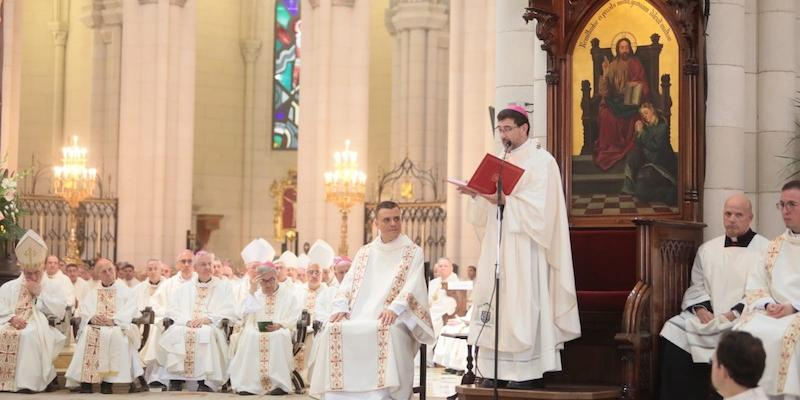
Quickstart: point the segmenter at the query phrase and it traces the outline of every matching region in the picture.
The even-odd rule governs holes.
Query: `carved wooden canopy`
[[[635,52],[651,73],[648,90],[657,95],[652,97],[662,119],[677,121],[676,126],[667,126],[669,137],[680,146],[674,149],[676,164],[671,182],[674,188],[671,207],[652,207],[650,216],[699,222],[702,218],[701,201],[704,173],[704,135],[705,113],[704,19],[701,0],[530,0],[523,17],[527,21],[537,20],[536,33],[547,55],[547,120],[549,149],[560,165],[567,198],[574,202],[580,192],[572,182],[580,173],[576,160],[581,156],[593,169],[591,146],[599,146],[590,132],[597,124],[597,105],[604,102],[597,78],[603,71],[602,61],[614,57],[619,49],[609,40],[602,44],[597,38],[596,22],[615,9],[641,10],[641,19],[652,19],[658,28],[638,34]],[[570,222],[573,226],[632,226],[632,219],[642,215],[640,209],[616,210],[616,214],[597,212],[577,213],[571,207]],[[574,79],[575,58],[578,54],[587,59],[594,58],[594,80],[589,72],[582,81]],[[658,56],[663,45],[676,45],[677,49],[671,57],[674,73],[658,72],[659,61],[663,65],[666,55]],[[621,163],[617,169],[618,183],[624,193],[623,174],[630,176],[630,169]],[[599,172],[589,178],[605,179],[604,174],[610,166],[599,163]],[[580,131],[585,124],[586,136],[575,135],[576,129]],[[631,27],[639,23],[631,16]],[[573,141],[585,142],[583,149]],[[579,106],[584,114],[575,114]],[[641,118],[632,113],[630,118]],[[648,67],[648,60],[655,67]],[[630,162],[623,158],[620,163]]]

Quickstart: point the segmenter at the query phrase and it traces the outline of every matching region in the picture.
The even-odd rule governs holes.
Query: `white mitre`
[[[305,254],[301,254],[298,256],[298,260],[297,267],[300,268],[305,268],[309,265],[310,261],[309,257],[308,255],[304,253]]]
[[[22,270],[33,271],[37,271],[43,269],[43,264],[47,256],[48,248],[43,238],[33,230],[28,230],[25,234],[19,241],[15,248],[15,253],[20,266]]]
[[[335,256],[335,252],[331,245],[319,238],[311,247],[308,254],[310,264],[316,264],[325,269],[330,267],[333,263]]]
[[[264,263],[273,259],[275,254],[274,248],[265,240],[261,238],[257,238],[250,242],[241,252],[241,256],[245,264],[256,263]]]
[[[297,268],[299,261],[297,256],[292,252],[288,250],[281,254],[281,255],[277,261],[281,263],[284,267],[291,268]]]

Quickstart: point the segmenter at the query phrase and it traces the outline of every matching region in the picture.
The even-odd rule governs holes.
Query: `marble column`
[[[492,151],[493,143],[487,108],[495,101],[495,0],[471,0],[451,2],[450,18],[450,73],[448,113],[447,176],[468,179],[486,152]],[[480,251],[480,242],[476,231],[466,220],[467,199],[456,191],[452,185],[447,185],[447,235],[446,254],[461,266],[476,265]],[[467,268],[462,268],[464,275]]]
[[[724,199],[733,193],[744,190],[745,160],[745,138],[744,131],[746,110],[745,105],[746,86],[745,77],[745,53],[741,44],[746,43],[745,24],[745,0],[711,0],[712,15],[709,20],[707,31],[707,42],[708,96],[706,118],[706,173],[704,187],[703,210],[704,219],[708,225],[704,232],[707,239],[718,236],[724,232],[721,220]]]
[[[752,202],[754,213],[752,226],[757,227],[759,219],[758,203],[757,169],[758,165],[757,152],[758,147],[757,108],[758,99],[757,92],[758,55],[757,40],[757,0],[745,0],[744,51],[745,87],[744,101],[745,105],[744,122],[744,159],[743,165],[744,173],[744,192]],[[707,216],[705,220],[710,221]]]
[[[6,167],[16,171],[18,166],[20,110],[21,77],[22,31],[21,23],[22,19],[22,0],[3,0],[0,3],[3,8],[3,19],[2,23],[3,35],[2,50],[3,54],[2,77],[2,114],[0,118],[0,154],[7,156]]]
[[[542,103],[535,103],[535,90],[536,56],[543,58],[547,55],[536,44],[537,38],[534,30],[535,23],[526,24],[522,16],[528,0],[496,0],[496,30],[495,34],[496,46],[495,69],[495,107],[498,112],[510,104],[517,104],[544,117],[546,122],[546,114],[540,111],[546,107],[546,85]],[[533,132],[533,121],[530,127],[532,133],[546,137],[546,129],[541,132]],[[532,120],[535,114],[529,113],[528,117]],[[499,148],[499,135],[496,139]]]
[[[448,58],[447,39],[448,18],[446,1],[441,0],[396,0],[386,12],[386,23],[393,40],[391,136],[392,144],[392,165],[398,164],[406,155],[421,168],[432,169],[441,179],[446,169],[446,142],[438,139],[444,137],[441,127],[446,127],[447,115],[447,104],[439,100],[448,98],[444,85],[448,78],[447,63]]]
[[[122,0],[101,0],[92,2],[84,9],[83,22],[93,30],[91,75],[92,74],[90,93],[90,129],[86,143],[90,149],[90,164],[98,167],[104,195],[117,192],[118,161],[119,157],[120,95],[122,32]]]
[[[64,120],[65,76],[65,63],[66,49],[69,27],[69,0],[52,0],[52,16],[49,27],[53,38],[54,54],[53,92],[52,115],[51,140],[51,159],[56,160],[60,160],[60,150],[64,142],[63,132]]]
[[[257,19],[260,9],[260,2],[256,0],[247,0],[242,3],[241,24],[242,35],[240,42],[241,50],[245,65],[244,108],[243,112],[244,124],[244,142],[242,158],[243,167],[242,182],[243,191],[242,196],[241,233],[242,243],[247,243],[254,235],[253,229],[252,206],[254,202],[253,191],[255,133],[255,67],[262,48],[262,41],[259,34]]]
[[[147,258],[154,257],[170,260],[185,246],[186,231],[191,229],[193,163],[195,68],[195,41],[196,35],[195,0],[139,0],[123,2],[123,23],[119,152],[119,192],[117,250],[117,258],[143,264]]]
[[[300,244],[322,238],[338,249],[340,240],[340,214],[335,205],[325,202],[323,173],[333,168],[333,151],[344,149],[344,140],[351,139],[351,149],[358,151],[360,169],[367,171],[368,90],[369,62],[368,54],[370,5],[368,0],[306,0],[302,2],[303,24],[302,58],[303,62],[298,147],[298,174],[297,225]],[[351,256],[363,242],[364,222],[363,204],[358,204],[350,210],[347,241]],[[368,176],[367,185],[374,184],[373,177]]]
[[[795,52],[797,37],[795,27],[797,0],[757,0],[758,34],[757,113],[758,145],[758,194],[759,232],[770,237],[776,235],[784,229],[782,218],[774,205],[779,199],[781,185],[787,180],[790,170],[787,166],[788,161],[780,156],[797,156],[796,145],[791,141],[796,132],[795,119],[796,111],[794,107],[795,87]]]

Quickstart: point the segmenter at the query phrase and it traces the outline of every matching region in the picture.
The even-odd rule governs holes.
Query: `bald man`
[[[699,247],[691,273],[691,283],[684,296],[681,307],[683,311],[666,322],[661,332],[661,399],[708,399],[710,369],[709,361],[722,333],[731,329],[744,308],[744,294],[747,275],[762,261],[770,242],[764,237],[755,233],[750,227],[753,218],[752,205],[747,197],[740,193],[727,198],[723,210],[723,220],[725,235],[714,238]]]

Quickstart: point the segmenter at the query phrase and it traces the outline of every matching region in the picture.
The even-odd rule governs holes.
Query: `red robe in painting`
[[[633,124],[639,119],[638,106],[623,106],[623,89],[628,82],[639,82],[642,86],[642,100],[649,98],[649,86],[646,79],[644,67],[636,56],[632,56],[625,60],[618,58],[614,59],[610,64],[606,78],[601,80],[598,90],[601,96],[598,115],[599,135],[594,147],[593,157],[596,165],[603,170],[608,170],[618,162],[625,158],[626,154],[634,147],[636,135]]]

